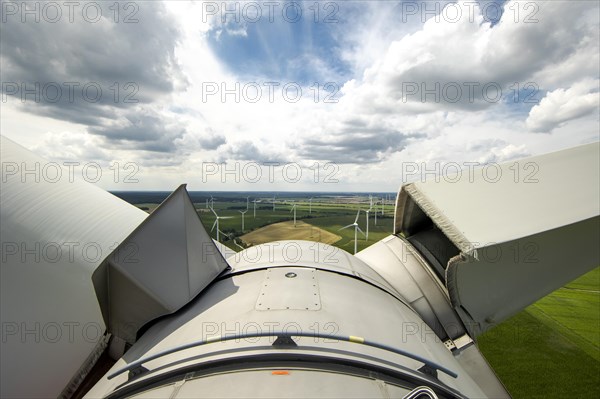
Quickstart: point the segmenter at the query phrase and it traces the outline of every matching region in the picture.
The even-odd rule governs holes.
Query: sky
[[[0,133],[57,164],[75,163],[79,177],[110,190],[171,190],[186,182],[189,190],[246,191],[324,191],[395,192],[403,182],[425,173],[445,173],[447,167],[511,161],[599,140],[600,12],[597,1],[306,1],[206,2],[199,1],[15,2],[2,0],[0,56],[2,91]]]

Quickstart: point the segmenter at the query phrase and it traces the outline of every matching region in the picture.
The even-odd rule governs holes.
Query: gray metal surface
[[[453,339],[462,336],[466,331],[460,318],[452,306],[446,290],[441,281],[407,240],[393,235],[387,237],[375,244],[359,252],[356,256],[370,265],[377,273],[385,278],[411,305],[440,339]]]
[[[271,268],[266,271],[265,276],[256,304],[256,309],[265,311],[270,310],[319,310],[321,306],[317,274],[315,269],[301,268]]]
[[[470,396],[481,397],[483,392],[461,367],[443,343],[412,310],[385,291],[364,281],[342,274],[320,270],[315,271],[321,299],[321,309],[313,311],[287,309],[256,310],[256,305],[268,272],[263,268],[223,278],[181,312],[159,322],[148,330],[115,365],[109,374],[140,358],[201,339],[251,331],[280,330],[331,333],[351,335],[397,347],[444,365],[459,374],[456,379],[440,372],[439,381]],[[424,365],[418,361],[379,349],[353,343],[325,339],[303,338],[297,340],[298,347],[294,349],[272,348],[273,338],[234,340],[196,348],[159,358],[143,365],[151,372],[142,376],[136,381],[147,381],[158,375],[188,366],[236,358],[235,364],[245,365],[253,355],[304,354],[363,362],[373,367],[385,367],[412,376],[430,384],[426,375],[416,370]],[[125,374],[110,380],[104,379],[89,393],[89,397],[102,397],[128,380]],[[259,395],[257,385],[247,386],[244,394],[251,397]],[[276,271],[298,273],[298,265],[291,267],[279,267]]]
[[[226,260],[230,257],[235,256],[236,252],[223,244],[213,239],[213,242],[217,248],[221,253]]]
[[[133,343],[107,374],[87,394],[87,398],[106,397],[116,392],[139,397],[187,397],[191,396],[246,397],[402,397],[419,388],[428,396],[504,397],[508,395],[466,333],[478,333],[486,324],[491,326],[533,298],[584,271],[587,263],[598,263],[598,196],[577,199],[586,202],[580,209],[536,224],[538,213],[523,227],[502,226],[495,245],[465,246],[464,238],[483,230],[473,216],[460,213],[469,206],[455,203],[460,196],[452,195],[445,214],[444,199],[435,188],[400,192],[397,214],[405,215],[397,226],[406,226],[406,235],[418,233],[420,226],[436,223],[462,254],[451,259],[444,274],[434,270],[410,241],[393,235],[354,256],[331,246],[304,241],[283,241],[256,246],[227,257],[234,269],[219,275],[226,266],[222,253],[203,228],[183,186],[140,226],[146,214],[87,184],[26,183],[20,175],[3,176],[1,197],[2,243],[45,244],[57,240],[92,241],[108,254],[120,243],[137,245],[137,262],[126,263],[116,250],[97,273],[99,300],[112,333]],[[27,327],[2,336],[2,396],[58,396],[66,385],[82,377],[107,340],[51,342],[26,342],[46,323],[95,323],[103,333],[105,326],[92,289],[91,276],[101,259],[92,262],[77,254],[67,262],[31,261],[26,256],[2,253],[2,324]],[[513,243],[522,244],[525,237],[539,244],[541,264],[527,265],[501,257],[499,262],[487,262],[481,249],[497,247],[508,251]],[[590,161],[581,149],[539,158],[540,166],[548,165],[544,174],[553,185],[567,158],[579,155],[576,166]],[[13,143],[2,138],[2,162],[44,162]],[[419,245],[441,242],[433,230]],[[134,338],[143,323],[147,329],[136,342]],[[93,201],[98,210],[90,213],[84,206]],[[459,320],[480,323],[477,328],[463,325]],[[594,178],[596,172],[579,170],[585,176]],[[475,197],[479,188],[466,190]],[[593,210],[592,218],[580,218]],[[497,208],[506,211],[506,203]]]
[[[504,398],[510,398],[511,396],[481,353],[476,345],[472,345],[460,352],[456,357],[457,360],[479,385],[484,392],[486,397],[499,399]]]
[[[395,232],[404,234],[433,263],[432,257],[444,258],[444,254],[453,253],[451,247],[445,244],[442,252],[433,246],[441,242],[435,231],[441,231],[460,253],[444,262],[436,268],[441,283],[445,285],[452,304],[473,337],[491,328],[547,294],[595,267],[600,263],[600,249],[597,244],[600,240],[600,144],[595,143],[499,165],[498,180],[491,181],[481,169],[468,178],[466,171],[462,179],[449,178],[408,184],[402,187],[397,198],[395,218]],[[518,165],[529,165],[537,172],[529,180],[517,179],[513,173]],[[425,233],[425,240],[415,239],[420,233]],[[435,225],[434,231],[426,231]]]
[[[465,309],[468,313],[462,315],[473,335],[478,335],[495,326],[537,300],[596,267],[600,264],[600,218],[597,217],[542,233],[487,248],[489,254],[480,256],[479,260],[469,257],[462,258],[448,267],[447,274],[447,282],[451,300],[458,310]]]
[[[48,162],[8,139],[0,136],[0,144],[3,172],[0,190],[0,235],[2,243],[2,259],[0,269],[0,314],[3,333],[0,345],[1,372],[0,397],[58,397],[72,379],[76,379],[86,361],[101,342],[105,327],[91,280],[92,273],[102,260],[146,218],[146,213],[99,188],[82,181],[56,162]],[[42,170],[56,171],[60,166],[60,174],[44,175]],[[15,166],[16,170],[8,169],[9,165]]]
[[[288,374],[273,374],[274,370],[266,369],[214,375],[200,378],[181,379],[180,381],[133,396],[135,398],[155,398],[159,397],[178,398],[184,398],[197,397],[198,392],[202,392],[203,397],[214,398],[358,398],[401,398],[408,393],[409,389],[393,385],[380,380],[333,373],[324,373],[320,371],[300,369],[282,370]]]
[[[93,274],[94,285],[108,330],[112,334],[130,343],[135,342],[137,331],[146,323],[156,318],[173,312],[186,304],[199,293],[220,273],[227,267],[227,263],[202,225],[184,185],[182,185],[172,194],[118,247],[108,257]]]
[[[493,168],[498,170],[494,173],[486,169],[476,169],[470,174],[465,171],[458,177],[434,178],[404,185],[398,194],[394,233],[413,230],[413,226],[423,223],[423,211],[463,253],[470,254],[476,249],[496,243],[502,243],[548,231],[597,216],[600,212],[600,143],[596,142],[551,153],[498,164]],[[517,174],[516,168],[522,172],[526,169],[525,175]],[[409,198],[418,206],[413,207]]]
[[[214,375],[201,378],[182,379],[181,381],[134,396],[134,398],[155,398],[159,397],[176,398],[184,398],[197,397],[199,391],[204,397],[213,398],[358,398],[401,398],[408,393],[409,389],[401,387],[379,380],[334,373],[323,373],[322,371],[290,369],[276,371],[288,373],[273,374],[273,370],[254,370]]]
[[[232,268],[227,274],[237,274],[260,269],[284,266],[300,266],[332,271],[337,273],[341,273],[364,280],[386,291],[400,299],[405,300],[387,281],[372,268],[362,260],[339,248],[326,244],[302,240],[282,240],[250,247],[229,257],[227,261]]]

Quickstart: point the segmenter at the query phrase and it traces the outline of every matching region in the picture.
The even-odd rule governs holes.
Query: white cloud
[[[380,161],[376,165],[386,168],[385,160],[393,158],[392,153],[399,152],[410,159],[465,160],[486,162],[499,161],[557,148],[555,142],[528,136],[521,109],[526,108],[527,104],[512,104],[516,81],[521,89],[530,82],[541,91],[557,82],[556,75],[545,71],[555,71],[558,64],[569,65],[569,72],[563,71],[560,80],[564,81],[575,75],[594,77],[598,71],[586,64],[577,64],[584,53],[597,58],[597,18],[589,18],[590,5],[584,2],[545,2],[541,3],[511,2],[506,4],[502,20],[494,26],[484,20],[476,7],[474,15],[464,11],[459,20],[452,21],[446,18],[431,18],[421,28],[390,43],[386,52],[366,69],[361,78],[346,82],[339,106],[316,115],[308,124],[308,134],[303,132],[300,147],[305,155],[317,153],[338,161],[337,149],[347,159]],[[437,82],[442,89],[447,84],[456,84],[463,89],[461,99],[455,103],[449,98],[452,93],[439,90],[437,99],[420,91],[424,87],[433,89]],[[566,118],[585,115],[593,106],[590,96],[580,98],[565,114]],[[493,89],[486,102],[481,89],[486,84],[497,85],[504,97],[491,101]],[[572,145],[578,144],[590,131],[572,132]],[[585,79],[581,90],[594,90],[597,84]],[[459,2],[457,6],[464,10],[474,6],[472,2]],[[473,98],[468,91],[469,81],[476,86]],[[411,94],[405,91],[411,85],[416,85],[418,92]],[[523,23],[527,16],[537,19],[536,23]],[[382,141],[396,144],[383,146],[388,150],[382,152]],[[406,141],[410,136],[421,134],[419,139]]]
[[[600,103],[600,94],[598,91],[598,80],[594,81],[583,81],[578,83],[567,89],[557,89],[547,93],[540,103],[532,108],[526,121],[527,126],[531,131],[548,133],[557,127],[571,120],[585,116],[598,110]]]
[[[110,154],[102,148],[102,141],[96,136],[84,133],[80,133],[69,131],[62,131],[60,132],[46,132],[31,150],[48,159],[60,161],[81,162],[82,160],[106,163],[111,159],[114,154]]]
[[[164,149],[160,155],[130,141],[105,141],[120,131],[101,131],[102,135],[89,135],[91,126],[54,120],[19,111],[19,104],[3,104],[3,133],[18,141],[20,135],[50,156],[100,157],[107,151],[117,157],[138,161],[144,166],[142,183],[134,188],[159,189],[187,180],[194,189],[237,189],[229,186],[194,186],[202,162],[257,158],[301,163],[330,160],[356,163],[340,165],[340,182],[334,189],[394,190],[401,181],[398,164],[407,161],[499,161],[571,146],[597,138],[598,120],[593,110],[598,108],[598,5],[593,2],[507,2],[502,20],[494,26],[484,20],[474,8],[476,18],[465,12],[459,21],[432,18],[423,24],[418,16],[404,21],[393,2],[343,3],[338,12],[339,23],[329,25],[337,47],[331,51],[350,65],[353,78],[342,84],[339,103],[323,103],[325,92],[319,88],[319,101],[314,101],[314,88],[302,86],[303,94],[298,102],[285,101],[280,83],[271,102],[265,85],[259,101],[220,99],[221,84],[230,89],[249,82],[236,74],[214,54],[207,39],[208,32],[227,27],[216,18],[203,19],[201,2],[165,2],[171,21],[176,21],[177,40],[174,44],[173,59],[183,76],[176,80],[188,83],[184,91],[180,86],[149,104],[116,111],[109,120],[130,126],[120,133],[135,133],[136,138],[149,137],[149,144]],[[481,96],[481,85],[497,83],[506,97],[511,98],[513,83],[534,82],[546,96],[533,110],[528,105],[507,103],[507,99],[487,103]],[[405,98],[406,82],[429,87],[455,82],[464,90],[456,104],[443,97],[420,102],[420,92]],[[315,73],[315,78],[335,81],[339,77],[320,59],[301,57],[285,61]],[[535,4],[537,23],[524,23],[527,4]],[[219,85],[219,93],[205,99],[206,83]],[[465,84],[476,82],[480,88],[472,102]],[[264,76],[255,78],[260,86],[271,78]],[[475,3],[458,3],[466,11]],[[535,134],[539,131],[552,131],[551,136]],[[100,155],[85,150],[97,147]],[[515,8],[521,11],[518,21],[514,14]],[[248,189],[272,189],[254,186]]]

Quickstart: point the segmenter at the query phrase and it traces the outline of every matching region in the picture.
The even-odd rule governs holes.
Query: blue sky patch
[[[350,75],[350,66],[340,59],[338,38],[343,22],[339,19],[335,22],[324,22],[325,15],[319,15],[316,23],[314,11],[307,9],[312,5],[301,3],[304,15],[295,22],[288,22],[297,18],[291,9],[287,21],[282,16],[282,10],[275,11],[273,21],[269,20],[268,15],[264,15],[256,22],[249,22],[242,12],[238,22],[229,20],[224,24],[220,24],[210,31],[208,39],[212,49],[228,68],[239,76],[250,77],[261,77],[278,80],[293,81],[302,84],[310,84],[334,79],[339,83]]]

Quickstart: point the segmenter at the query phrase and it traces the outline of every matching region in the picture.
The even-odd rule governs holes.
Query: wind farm
[[[241,216],[241,228],[242,234],[245,230],[245,224],[244,222],[245,218],[245,214],[248,212],[249,208],[249,197],[246,197],[246,208],[245,210],[241,210],[237,211],[240,212]]]
[[[392,229],[393,219],[391,210],[393,202],[381,206],[388,208],[388,216],[378,215],[378,223],[373,223],[375,211],[372,206],[373,199],[366,194],[356,193],[342,193],[335,195],[327,194],[315,195],[311,193],[280,194],[267,196],[260,195],[254,198],[242,198],[252,204],[252,218],[246,218],[249,205],[241,207],[240,202],[241,198],[224,199],[219,193],[220,202],[213,199],[213,209],[219,213],[219,241],[234,250],[239,250],[239,244],[246,247],[254,244],[268,242],[266,238],[281,239],[286,237],[278,223],[286,222],[301,231],[294,234],[294,237],[315,240],[315,231],[322,230],[321,237],[327,237],[324,242],[330,243],[351,253],[355,253],[367,247],[374,242],[387,236]],[[198,213],[207,227],[216,224],[214,212],[209,213],[198,207]],[[340,229],[354,222],[362,235],[357,241],[353,231]],[[252,234],[249,240],[244,236],[260,229],[260,232]],[[212,230],[213,238],[217,238],[216,230]],[[229,238],[223,236],[223,232],[227,232]],[[333,237],[338,237],[338,241],[331,241]],[[359,213],[365,214],[357,220]],[[237,243],[232,242],[237,237]]]
[[[240,245],[245,248],[257,242],[269,242],[266,238],[281,239],[286,237],[272,232],[280,229],[276,223],[287,222],[299,229],[299,238],[304,237],[310,240],[315,240],[314,232],[318,229],[322,230],[321,237],[328,237],[325,241],[351,253],[357,252],[390,234],[393,222],[393,200],[382,201],[379,207],[374,202],[375,198],[393,198],[396,193],[344,193],[284,192],[272,193],[268,192],[246,193],[221,192],[215,193],[191,192],[198,214],[214,239],[217,239],[216,213],[219,215],[219,241],[234,251],[240,250]],[[160,199],[160,193],[148,194],[119,192],[115,193],[150,213],[157,205],[151,202]],[[352,229],[339,230],[356,221],[362,234],[356,241]],[[258,239],[254,233],[247,243],[243,236],[252,233],[261,228]],[[355,221],[358,212],[363,212],[364,216]],[[338,241],[331,241],[332,237],[338,237]],[[373,223],[377,212],[377,223]],[[385,210],[385,215],[380,212]]]
[[[354,252],[352,253],[356,254],[358,251],[357,252],[358,236],[358,231],[360,231],[366,237],[367,237],[365,233],[361,230],[358,224],[358,220],[360,215],[360,208],[357,212],[356,217],[353,223],[343,227],[338,231],[340,231],[350,227],[354,227]]]
[[[220,228],[220,220],[229,219],[233,219],[233,217],[231,216],[220,216],[215,212],[214,208],[211,208],[211,210],[215,216],[215,220],[212,226],[211,231],[215,230],[216,236],[216,241],[220,242],[220,235],[223,235],[228,236],[228,234],[224,233]]]
[[[292,205],[292,210],[291,208],[290,212],[293,212],[293,222],[295,228],[296,226],[296,208],[297,206],[294,202]]]
[[[2,1],[2,85],[0,213],[0,398],[406,398],[423,399],[504,398],[600,398],[600,106],[598,75],[600,1],[489,0],[469,1],[338,1],[229,2],[160,0],[140,2],[48,2]]]
[[[515,263],[507,254],[500,265],[480,249],[478,263],[493,270],[482,284],[464,284],[438,267],[440,256],[451,268],[457,260],[470,279],[468,264],[472,260],[470,247],[461,248],[463,256],[456,256],[458,240],[437,253],[437,243],[444,242],[442,219],[433,227],[425,217],[437,217],[429,205],[450,198],[445,204],[451,214],[455,196],[433,191],[419,197],[423,204],[414,206],[419,193],[431,188],[424,183],[403,185],[397,197],[379,209],[377,199],[386,193],[262,192],[188,192],[184,183],[173,192],[115,192],[124,202],[114,196],[97,197],[98,190],[82,183],[79,188],[84,197],[110,200],[94,214],[75,203],[82,203],[79,195],[65,206],[57,194],[67,188],[45,183],[53,207],[61,212],[44,212],[53,217],[44,224],[51,230],[75,207],[78,211],[69,224],[71,230],[82,229],[80,219],[88,216],[93,227],[77,234],[99,231],[107,237],[104,243],[108,247],[116,240],[109,235],[122,220],[116,212],[127,212],[131,232],[91,275],[97,298],[109,327],[122,342],[136,342],[147,321],[178,308],[197,295],[198,288],[214,280],[231,297],[238,289],[231,290],[230,280],[219,280],[224,272],[252,279],[258,291],[258,302],[253,295],[247,303],[253,312],[291,310],[310,315],[326,304],[338,304],[346,316],[338,321],[354,318],[356,310],[345,306],[357,295],[370,292],[377,305],[364,300],[357,326],[373,327],[363,319],[373,317],[372,322],[389,323],[372,312],[378,307],[401,306],[406,317],[417,314],[435,318],[427,323],[436,340],[426,343],[413,336],[414,343],[438,360],[456,359],[452,369],[406,351],[401,354],[445,374],[445,382],[468,369],[469,358],[447,354],[454,349],[481,356],[468,334],[473,334],[508,388],[517,397],[536,397],[529,383],[535,377],[563,396],[597,397],[598,331],[587,327],[600,323],[596,260],[580,265],[579,280],[564,278],[555,269],[570,262],[550,237],[556,229],[546,229],[539,245],[545,245],[546,261],[526,265],[543,273],[553,260],[556,291],[548,297],[543,281],[516,279],[527,261]],[[463,304],[468,307],[463,324],[471,333],[446,331],[456,314],[445,312],[449,318],[440,326],[431,310],[416,304],[424,297],[411,294],[420,278],[438,281],[466,293]],[[588,228],[594,221],[593,217],[577,223],[575,234],[563,234],[573,228],[572,224],[561,226],[561,237],[578,251],[592,255],[598,238]],[[477,299],[491,291],[508,299],[513,292],[505,288],[514,285],[537,289],[537,302],[497,301],[487,304]],[[150,355],[116,367],[104,377],[107,382],[126,371],[148,373],[150,369],[139,366],[154,361]],[[13,178],[8,186],[13,210],[31,208],[40,197],[29,196],[25,206],[17,195],[23,188],[21,180]],[[599,170],[583,164],[594,148],[586,146],[564,151],[579,163],[578,169],[583,172]],[[489,385],[476,385],[490,392],[489,397],[505,397],[493,393],[504,389],[489,369],[486,373]],[[2,232],[34,231],[35,220],[24,225],[7,216],[8,227]],[[481,220],[458,215],[456,231],[472,231]],[[535,213],[547,190],[530,191],[529,212]],[[493,196],[479,187],[478,195],[496,203],[496,208],[506,206],[497,189]],[[538,157],[557,174],[565,173],[552,154]],[[23,262],[21,257],[11,257],[10,267],[17,278],[22,269],[19,265],[38,267],[34,263]],[[501,327],[489,329],[494,320],[486,314],[498,314],[507,306],[513,306],[512,313],[504,313]],[[573,369],[592,382],[584,386],[570,384]],[[136,263],[123,254],[130,247],[141,248]],[[516,226],[519,218],[505,209],[502,215],[513,219],[503,225]],[[259,253],[266,268],[255,270],[257,262],[248,257]],[[285,289],[275,293],[271,287],[274,280],[285,281]],[[486,214],[491,227],[497,214],[474,203]],[[256,217],[246,218],[251,197],[256,207]],[[27,157],[27,151],[7,141],[13,152]],[[169,283],[183,277],[183,289],[173,290]],[[165,345],[165,355],[189,346]],[[367,343],[360,334],[354,339],[336,335],[336,339]],[[123,303],[118,313],[106,296]],[[414,306],[399,304],[397,296],[410,299]],[[551,373],[540,373],[534,366],[553,367]],[[345,288],[346,299],[339,302],[338,289]],[[299,301],[279,302],[288,293]],[[570,182],[591,192],[585,182]],[[536,338],[532,341],[521,335],[524,330]],[[446,334],[454,334],[447,342],[438,339]],[[38,295],[40,307],[49,298]],[[441,310],[449,304],[442,300],[436,309]],[[109,213],[114,222],[102,225]],[[405,318],[397,317],[395,332]],[[208,253],[205,246],[212,250],[212,257],[201,260]],[[134,329],[122,328],[133,319]],[[195,346],[210,343],[204,340],[191,343]],[[487,366],[480,360],[476,371]],[[416,370],[428,377],[427,368]],[[63,293],[64,282],[54,292]],[[564,202],[554,199],[554,208]],[[320,313],[326,322],[331,315]],[[319,291],[329,295],[318,299]],[[465,213],[479,214],[463,207]],[[481,232],[495,233],[492,227]],[[377,212],[377,225],[371,222]],[[62,268],[66,276],[72,269]],[[524,233],[519,242],[530,237]],[[129,378],[124,374],[117,383]],[[416,247],[427,245],[418,253]],[[53,259],[43,259],[49,266]],[[222,301],[218,295],[210,300]],[[419,256],[405,257],[408,252]],[[477,323],[466,322],[476,317]],[[363,290],[352,288],[358,284]]]
[[[205,226],[211,228],[212,237],[237,252],[252,246],[283,239],[306,240],[332,245],[354,255],[390,235],[393,227],[393,211],[395,204],[395,193],[317,193],[222,192],[216,193],[190,192],[198,213]],[[600,322],[592,302],[599,304],[596,292],[600,289],[598,277],[599,268],[572,284],[577,289],[584,287],[588,292],[577,291],[568,287],[547,297],[523,311],[499,328],[486,333],[480,339],[482,350],[508,387],[520,397],[535,397],[523,377],[532,373],[527,369],[528,359],[533,362],[565,362],[575,368],[575,363],[583,361],[592,372],[598,360],[598,348],[588,342],[597,342],[597,336],[581,340],[581,331],[571,331],[563,327],[561,313],[553,313],[554,308],[549,304],[567,300],[574,305],[591,311],[580,314],[581,318],[591,324]],[[140,193],[115,193],[128,201],[149,212],[155,208],[159,193],[150,201]],[[531,339],[537,330],[550,328],[546,340],[536,341],[537,352],[531,349]],[[509,355],[519,360],[514,363],[506,360],[507,355],[502,348],[508,336],[514,347]],[[565,389],[552,379],[545,382],[557,389]],[[555,349],[556,344],[568,349],[568,357],[564,352]],[[252,202],[252,217],[246,217],[250,208]],[[565,369],[557,366],[555,372]],[[570,380],[565,377],[559,381]],[[149,199],[153,195],[145,194]]]

